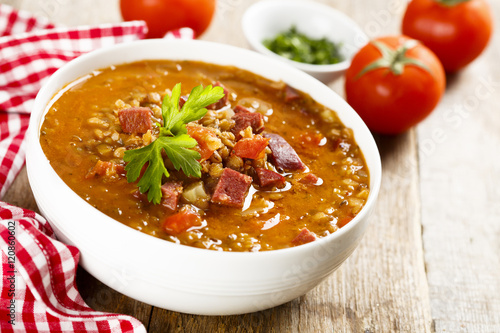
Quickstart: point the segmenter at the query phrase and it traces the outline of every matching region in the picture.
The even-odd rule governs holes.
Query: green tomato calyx
[[[405,67],[411,65],[421,68],[429,72],[431,72],[427,65],[415,58],[411,58],[406,55],[407,51],[417,46],[419,42],[409,38],[405,43],[395,50],[391,48],[386,44],[380,41],[372,41],[371,43],[378,49],[382,57],[369,64],[356,76],[358,78],[373,70],[381,68],[387,68],[396,76],[403,74]]]
[[[468,2],[471,0],[434,0],[438,3],[445,6],[452,7],[458,5],[462,3]]]

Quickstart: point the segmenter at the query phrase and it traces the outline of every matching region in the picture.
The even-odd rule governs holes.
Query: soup
[[[369,195],[369,171],[351,130],[344,126],[333,111],[317,103],[308,96],[281,82],[275,82],[237,68],[190,61],[142,61],[99,70],[69,85],[55,99],[46,115],[40,131],[41,146],[53,168],[68,186],[92,206],[127,226],[168,241],[200,248],[229,251],[267,251],[301,245],[329,235],[345,225],[362,209]],[[176,83],[181,83],[180,109],[188,103],[194,86],[219,86],[222,98],[206,107],[206,113],[201,119],[187,123],[184,132],[197,143],[192,149],[196,152],[201,177],[195,177],[178,168],[166,150],[160,154],[168,175],[161,178],[161,201],[151,202],[150,190],[141,192],[140,180],[148,174],[149,163],[145,164],[137,180],[126,179],[132,163],[126,156],[132,151],[151,146],[163,133],[164,117],[161,101],[171,96]]]

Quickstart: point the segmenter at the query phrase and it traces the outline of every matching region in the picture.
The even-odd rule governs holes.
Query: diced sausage
[[[235,135],[237,140],[241,137],[240,132],[250,126],[252,127],[253,132],[257,134],[262,132],[264,129],[264,119],[261,113],[255,112],[251,112],[243,106],[237,105],[234,109],[235,114],[232,118],[235,122],[235,124],[231,131]]]
[[[98,176],[110,178],[117,176],[126,176],[126,172],[124,166],[122,165],[111,162],[99,160],[86,175],[85,178],[88,179]]]
[[[238,141],[237,142],[233,149],[233,153],[238,156],[242,158],[257,159],[261,158],[265,156],[265,150],[268,144],[269,140],[268,138],[265,138],[260,135],[256,135],[251,138],[243,138]]]
[[[292,244],[295,245],[300,245],[308,243],[313,241],[317,239],[316,238],[315,234],[311,232],[306,228],[304,227],[296,237],[292,240]]]
[[[183,189],[182,182],[178,181],[169,181],[162,185],[161,188],[162,194],[161,205],[173,211],[177,209],[178,202],[182,193]]]
[[[228,98],[228,92],[224,86],[219,82],[218,81],[213,85],[214,87],[217,86],[222,87],[224,91],[224,95],[220,100],[215,103],[209,105],[205,108],[212,110],[218,110],[225,106],[227,104]]]
[[[301,183],[307,185],[315,185],[318,183],[319,179],[316,175],[312,173],[309,173],[307,174],[298,181]]]
[[[175,236],[178,235],[192,227],[200,224],[201,218],[199,214],[195,212],[190,209],[184,209],[179,212],[168,217],[163,221],[162,226],[163,229],[167,234]]]
[[[131,134],[141,134],[145,133],[152,128],[152,123],[151,119],[152,109],[145,107],[134,107],[130,108],[124,109],[118,111],[118,115],[119,119],[123,132]]]
[[[306,168],[305,164],[301,160],[295,151],[286,140],[277,134],[267,133],[263,135],[268,138],[270,138],[269,145],[272,152],[271,159],[275,166],[284,170],[305,170]]]
[[[351,144],[346,140],[341,138],[337,138],[337,139],[333,141],[333,149],[335,150],[339,149],[344,152],[348,152],[350,148]]]
[[[242,208],[243,206],[246,194],[253,179],[250,176],[242,174],[229,168],[225,168],[220,179],[215,188],[214,194],[211,199],[211,202],[227,206]]]
[[[284,95],[285,102],[290,102],[299,99],[303,97],[297,92],[297,90],[288,85],[286,85],[285,90],[285,97]]]
[[[201,155],[199,162],[202,162],[206,160],[211,157],[214,151],[222,147],[223,145],[221,141],[217,136],[217,135],[212,129],[205,127],[193,125],[189,125],[186,127],[188,133],[192,138],[196,140],[198,144],[195,148]]]
[[[280,187],[284,185],[285,183],[285,177],[284,177],[278,173],[264,168],[257,168],[255,169],[256,173],[256,182],[259,186],[264,187],[269,187],[273,186]]]

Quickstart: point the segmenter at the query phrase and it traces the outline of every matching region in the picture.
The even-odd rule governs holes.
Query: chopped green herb
[[[264,40],[263,43],[267,48],[279,55],[294,61],[312,64],[334,64],[343,61],[344,59],[340,52],[341,43],[335,43],[325,38],[317,39],[312,39],[305,35],[297,31],[296,27],[292,26],[289,30],[279,34],[273,39]]]
[[[141,148],[126,151],[124,155],[124,161],[129,163],[125,166],[128,182],[133,182],[138,179],[144,166],[148,165],[138,184],[141,193],[148,192],[148,200],[156,204],[160,203],[162,195],[161,188],[163,175],[168,178],[170,176],[164,164],[162,153],[164,151],[176,170],[181,170],[188,176],[201,177],[201,166],[198,160],[201,156],[197,151],[190,149],[197,145],[197,141],[187,135],[186,124],[202,118],[207,112],[205,107],[216,102],[224,96],[224,88],[208,86],[204,88],[200,85],[193,89],[183,106],[179,111],[179,100],[181,92],[181,84],[177,83],[172,91],[171,96],[165,96],[162,106],[163,125],[157,124],[160,129],[159,137],[147,146]]]

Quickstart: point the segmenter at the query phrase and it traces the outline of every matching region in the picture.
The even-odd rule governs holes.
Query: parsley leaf
[[[156,139],[165,151],[168,157],[172,162],[176,170],[182,169],[184,173],[187,176],[201,177],[201,166],[197,160],[201,158],[201,156],[197,151],[186,148],[192,148],[197,145],[197,141],[186,134],[182,134],[174,137],[161,137]],[[196,160],[196,163],[192,162]]]
[[[138,186],[141,193],[145,193],[148,192],[148,200],[152,201],[156,204],[160,202],[162,194],[161,191],[161,180],[163,175],[169,177],[170,175],[165,167],[161,152],[162,148],[158,146],[157,140],[148,145],[139,149],[125,151],[124,161],[129,163],[124,167],[127,172],[127,182],[134,182],[139,177],[144,166],[148,165],[144,173],[138,183]],[[156,184],[160,184],[160,186],[155,186]]]
[[[219,87],[213,87],[210,85],[205,88],[201,85],[193,88],[188,99],[184,104],[180,111],[178,110],[179,100],[181,92],[181,85],[179,83],[173,88],[171,98],[165,97],[162,106],[162,112],[164,123],[164,128],[169,131],[174,135],[181,133],[186,133],[185,124],[200,119],[205,115],[207,111],[205,107],[216,102],[224,96],[223,88]]]
[[[197,151],[190,149],[197,145],[197,141],[187,134],[186,124],[202,118],[207,112],[205,107],[216,102],[224,96],[223,88],[208,86],[204,89],[201,85],[194,88],[180,111],[179,102],[181,91],[181,84],[177,83],[172,91],[171,96],[165,96],[162,106],[163,125],[158,124],[160,128],[160,133],[157,139],[145,147],[126,151],[124,155],[124,161],[129,163],[125,166],[128,182],[134,182],[139,178],[144,167],[147,166],[138,184],[141,193],[148,192],[148,200],[156,204],[160,203],[162,195],[161,187],[163,175],[168,178],[170,175],[164,164],[162,153],[164,151],[176,170],[181,170],[188,176],[201,177],[201,166],[198,161],[201,157]]]

